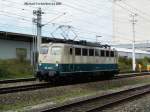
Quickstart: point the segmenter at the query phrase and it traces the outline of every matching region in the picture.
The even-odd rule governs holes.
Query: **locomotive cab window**
[[[106,57],[109,57],[109,51],[106,51]]]
[[[81,54],[81,48],[75,48],[75,55],[76,55],[80,56]]]
[[[88,49],[84,48],[82,50],[82,56],[88,56]]]
[[[103,50],[101,50],[101,56],[104,57],[105,55],[105,51]]]
[[[48,47],[47,46],[43,46],[42,48],[41,46],[40,53],[43,54],[47,54],[48,52]]]
[[[94,56],[94,49],[89,49],[89,56]]]
[[[52,47],[51,52],[52,55],[60,55],[61,53],[61,47]]]
[[[114,57],[114,51],[111,51],[110,54],[111,57]]]
[[[98,49],[95,49],[95,56],[100,56],[100,53]]]

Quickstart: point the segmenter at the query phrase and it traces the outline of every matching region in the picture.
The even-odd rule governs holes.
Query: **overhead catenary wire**
[[[145,12],[141,11],[141,10],[134,7],[135,7],[126,3],[125,1],[122,0],[118,0],[118,1],[120,1],[120,2],[116,2],[114,3],[117,6],[130,13],[129,14],[133,14],[138,12],[138,15],[139,17],[145,20],[149,23],[150,23],[149,19],[150,20],[149,18]],[[141,36],[139,34],[141,34],[141,33],[137,32],[139,37]],[[139,27],[139,24],[137,26],[139,30],[139,28],[142,28],[142,27]],[[120,5],[122,2],[125,6]],[[144,22],[142,24],[144,24]],[[127,8],[127,7],[129,7]],[[137,35],[136,36],[137,37]],[[117,1],[117,0],[116,1]],[[120,4],[119,4],[120,3]],[[126,7],[125,7],[126,6]],[[118,22],[118,21],[117,21]],[[143,36],[143,35],[142,36]]]
[[[5,0],[11,2],[13,1]],[[17,4],[18,4],[18,3],[17,2]]]
[[[80,32],[92,35],[106,35],[104,36],[112,37],[112,34],[107,34],[102,32],[98,32],[92,31],[88,29],[88,30],[76,27],[72,26],[72,29],[73,27],[76,32],[76,29],[79,33]],[[124,40],[126,39],[127,40],[133,41],[131,40],[133,39],[125,38],[125,34],[119,33],[118,37],[121,37],[119,36],[124,37],[123,41]],[[58,23],[52,23],[58,26],[61,24]],[[127,36],[129,37],[128,34]],[[139,40],[139,39],[138,38],[138,40]]]
[[[0,23],[0,25],[6,25],[10,27],[11,26],[19,28],[28,29],[32,27],[27,26],[29,27],[26,26],[22,27],[24,26],[20,26],[12,24],[4,23]]]
[[[82,9],[81,11],[83,10],[86,11],[87,13],[90,13],[90,14],[93,13],[96,14],[96,13],[99,13],[99,11],[104,11],[105,10],[106,13],[108,11],[109,12],[109,10],[106,10],[104,9],[104,6],[103,7],[99,7],[100,5],[93,4],[93,0],[92,3],[90,3],[87,1],[85,2],[85,0],[81,2],[84,2],[84,3],[81,3],[79,1],[76,0],[76,1],[71,1],[71,3],[70,2],[67,2],[67,3],[73,4],[71,6],[73,6],[79,9],[79,8]],[[86,6],[87,8],[90,8],[90,12],[87,12],[87,10],[85,10],[85,8],[84,7]],[[91,11],[93,9],[93,10],[96,10],[96,12],[93,11]],[[110,6],[109,8],[111,9],[111,5],[109,5]],[[106,6],[108,6],[108,4],[105,4]],[[92,5],[94,5],[93,7]],[[99,10],[97,10],[98,8]],[[108,7],[107,8],[108,9]],[[70,5],[69,5],[70,6]]]
[[[142,15],[143,14],[145,15],[148,15],[146,13],[144,14],[144,12],[130,5],[129,5],[125,2],[123,2],[123,3],[129,7],[133,8],[137,11],[141,13],[142,13],[142,14],[139,14],[138,12],[138,16],[148,21],[149,22],[150,22],[150,18],[146,18]],[[135,11],[131,11],[131,10],[125,7],[124,7],[121,5],[115,2],[114,4],[126,11],[130,13],[128,14],[132,14],[137,13]],[[122,2],[122,0],[120,1]]]
[[[19,3],[14,1],[6,0],[0,0],[4,2],[5,2],[9,3],[7,2],[12,3],[16,5],[17,3],[19,7],[20,5],[24,6],[22,5],[27,6],[31,8],[24,8],[24,10],[30,10],[32,7],[32,10],[36,8],[39,8],[37,7],[36,7],[28,5],[24,5],[25,2],[22,4]]]
[[[49,25],[48,24],[53,22],[55,20],[65,15],[67,13],[64,13],[54,18],[48,22],[42,25],[43,26]]]
[[[29,23],[30,22],[31,24],[31,20],[26,19],[21,17],[12,16],[7,14],[1,13],[0,14],[0,15],[7,16],[7,17],[11,17],[11,19],[14,18],[12,19],[16,19],[24,21]]]
[[[150,15],[145,12],[144,12],[141,10],[129,4],[124,1],[121,2],[126,5],[136,11],[142,14],[143,15],[147,16],[149,19]]]
[[[14,15],[18,17],[20,17],[27,20],[28,19],[30,21],[32,19],[26,16],[21,15],[14,13],[1,10],[0,11],[2,13],[11,15],[15,16]]]
[[[77,9],[74,9],[79,11],[80,8],[77,7]],[[87,14],[91,14],[91,12],[89,13],[89,11],[87,12]],[[80,10],[82,12],[84,13],[84,11],[83,10]],[[94,23],[97,24],[93,21],[93,25]],[[92,22],[91,22],[91,25],[92,25]],[[86,12],[87,10],[85,10]],[[87,22],[85,21],[85,23]],[[74,5],[73,5],[74,6]],[[81,8],[82,9],[82,8]],[[100,17],[100,16],[99,16]]]
[[[16,12],[21,15],[21,14],[28,13],[32,13],[32,10],[34,9],[22,8],[24,7],[19,7],[15,5],[3,4],[3,6],[5,6],[9,8],[11,7],[12,8],[18,10],[16,11],[21,11],[21,13],[20,13]],[[57,14],[59,13],[49,12],[44,13],[48,15],[49,14]],[[36,7],[36,9],[37,9],[37,8]]]

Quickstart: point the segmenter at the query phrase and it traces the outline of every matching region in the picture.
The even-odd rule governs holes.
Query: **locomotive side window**
[[[95,49],[95,56],[100,56],[100,53],[98,49]]]
[[[89,49],[89,56],[94,56],[94,49]]]
[[[106,51],[106,57],[109,57],[109,51]]]
[[[72,48],[70,48],[70,53],[72,56]]]
[[[81,48],[75,48],[75,55],[79,55],[77,56],[81,55]]]
[[[48,52],[48,47],[46,46],[42,46],[44,47],[41,47],[40,53],[43,54],[47,54]]]
[[[110,54],[111,57],[114,57],[114,51],[111,51]]]
[[[52,55],[60,55],[61,53],[61,47],[52,47],[51,52]]]
[[[103,50],[101,50],[101,56],[104,57],[105,55],[105,51]]]
[[[88,56],[88,49],[84,48],[82,50],[82,56]]]

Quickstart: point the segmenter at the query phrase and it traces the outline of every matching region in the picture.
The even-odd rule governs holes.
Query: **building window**
[[[88,56],[88,49],[83,48],[82,51],[82,56]]]
[[[111,51],[110,54],[111,57],[114,57],[114,51]]]
[[[100,51],[97,49],[95,49],[95,56],[100,56]]]
[[[89,56],[94,56],[94,49],[89,49]]]
[[[81,48],[75,48],[75,55],[79,55],[77,56],[81,55]]]
[[[106,51],[106,57],[109,57],[109,51]]]
[[[27,49],[25,48],[16,48],[16,54],[17,58],[23,60],[27,58]]]
[[[101,56],[104,57],[105,55],[105,51],[103,50],[101,50]]]

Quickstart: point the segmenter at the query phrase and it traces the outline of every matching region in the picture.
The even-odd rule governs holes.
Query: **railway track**
[[[4,80],[0,80],[0,84],[12,83],[21,82],[33,81],[37,79],[35,78],[22,78],[18,79],[12,79]]]
[[[51,87],[53,86],[49,83],[39,83],[41,84],[36,84],[24,85],[20,86],[8,87],[0,88],[0,94],[4,94],[17,92],[26,91],[39,89]]]
[[[142,76],[146,75],[150,75],[150,72],[143,72],[139,73],[127,73],[119,74],[119,75],[114,77],[113,79],[118,79],[131,77]]]
[[[149,85],[145,85],[143,86],[137,87],[130,89],[125,90],[118,92],[113,93],[101,96],[95,96],[82,100],[71,102],[65,102],[64,104],[54,105],[53,106],[46,109],[40,110],[40,112],[97,112],[102,111],[102,110],[107,108],[108,107],[115,106],[115,105],[120,103],[123,102],[128,101],[132,99],[136,98],[145,94],[150,93],[150,83]]]
[[[37,79],[33,77],[34,78],[25,78],[15,79],[1,80],[0,79],[0,84],[14,83],[21,82],[35,81]],[[122,77],[119,73],[119,76],[115,76],[114,78],[117,78],[115,79],[120,78],[123,77],[121,78],[126,77],[130,77],[134,76],[135,75],[139,76],[142,75],[146,75],[150,74],[150,72],[142,72],[140,73],[121,73],[123,74]],[[124,75],[124,74],[128,74],[129,75]],[[132,74],[132,76],[130,75]]]
[[[1,87],[0,90],[0,94],[4,94],[17,92],[26,91],[39,89],[53,87],[64,86],[68,85],[72,85],[79,84],[87,83],[89,82],[84,82],[69,84],[59,84],[61,85],[57,84],[59,85],[54,85],[50,83],[48,83],[44,82],[46,83],[31,84],[18,86],[17,84],[17,86],[5,87]],[[132,76],[131,74],[129,75],[124,75],[116,76],[111,80],[115,80],[123,78],[134,77],[138,76],[149,75],[149,74],[150,73],[146,72],[141,74],[140,73],[136,74],[135,72]]]

